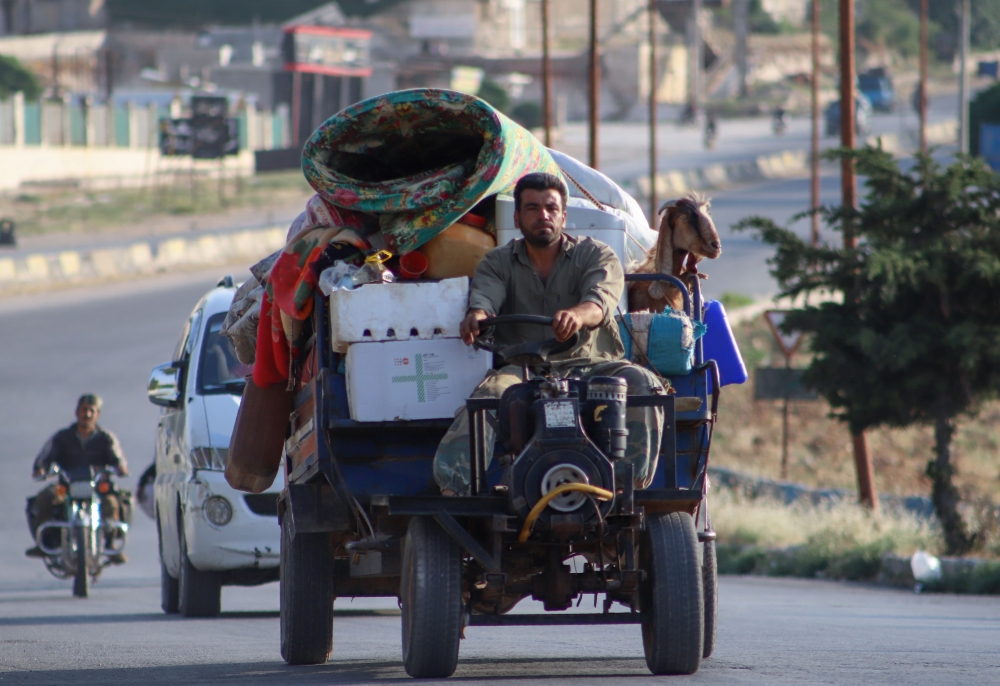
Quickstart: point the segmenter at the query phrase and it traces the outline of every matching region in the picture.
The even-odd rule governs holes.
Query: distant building
[[[44,33],[95,30],[107,29],[108,17],[104,0],[0,0],[0,35],[22,35]]]

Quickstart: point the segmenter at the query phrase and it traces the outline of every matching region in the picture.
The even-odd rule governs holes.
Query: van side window
[[[191,316],[185,324],[182,330],[173,354],[172,361],[179,361],[189,357],[194,348],[195,341],[197,340],[202,314],[202,310],[196,310]]]

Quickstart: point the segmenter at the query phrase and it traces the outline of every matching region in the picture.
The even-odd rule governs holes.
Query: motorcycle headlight
[[[220,496],[212,496],[206,500],[203,507],[206,518],[212,523],[218,526],[223,526],[227,524],[231,521],[233,512],[232,507],[228,500]]]

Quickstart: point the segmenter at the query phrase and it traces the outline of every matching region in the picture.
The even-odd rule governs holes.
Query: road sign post
[[[802,332],[796,331],[787,334],[780,328],[789,312],[778,310],[768,310],[763,314],[785,358],[785,369],[758,369],[755,381],[755,399],[783,399],[782,418],[782,441],[780,479],[787,479],[789,431],[789,418],[790,400],[795,399],[814,399],[819,396],[810,394],[801,387],[801,370],[791,369],[791,360],[801,344],[803,336]]]

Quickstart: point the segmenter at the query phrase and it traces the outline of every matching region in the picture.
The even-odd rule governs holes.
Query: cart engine
[[[556,489],[567,484],[586,484],[615,493],[615,462],[624,458],[627,433],[625,426],[626,381],[615,377],[595,377],[588,382],[573,380],[534,380],[511,387],[502,396],[498,414],[501,441],[515,459],[507,473],[506,482],[512,511],[524,520],[539,501]],[[600,523],[612,508],[613,501],[600,502],[585,492],[568,490],[553,497],[538,517],[534,530],[550,540],[563,541],[578,540]]]

